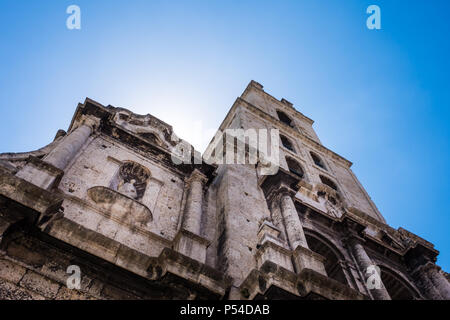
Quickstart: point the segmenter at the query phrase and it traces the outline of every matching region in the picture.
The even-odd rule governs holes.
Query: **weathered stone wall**
[[[301,114],[286,100],[279,101],[265,92],[260,84],[252,82],[236,101],[219,129],[277,129],[291,141],[294,151],[280,145],[280,168],[275,174],[265,176],[258,173],[261,164],[209,164],[198,159],[193,164],[192,153],[180,163],[173,162],[174,150],[182,143],[186,152],[194,151],[190,145],[174,136],[171,126],[149,115],[136,115],[125,109],[103,106],[89,99],[78,107],[67,134],[59,134],[53,143],[35,152],[0,155],[0,299],[218,299],[258,299],[283,297],[305,299],[388,299],[395,298],[450,299],[450,286],[444,273],[434,264],[438,253],[431,243],[403,229],[395,230],[389,227],[351,170],[351,163],[322,145],[312,127],[313,121]],[[386,287],[374,289],[367,288],[368,268],[373,265],[383,266]],[[81,290],[69,290],[66,286],[68,265],[80,265],[83,274]],[[281,122],[276,110],[282,111],[292,120],[291,125]],[[302,169],[293,171],[291,159]],[[315,164],[311,151],[321,160]]]
[[[330,169],[333,171],[335,179],[341,188],[346,197],[349,205],[358,209],[362,211],[376,219],[383,221],[385,220],[378,211],[378,210],[361,186],[359,182],[352,172],[350,168],[347,168],[333,161],[329,161],[330,165]]]
[[[218,253],[222,258],[224,268],[227,273],[233,276],[236,285],[239,285],[242,281],[255,266],[254,254],[256,251],[258,229],[263,218],[270,218],[270,213],[263,195],[257,184],[256,170],[254,165],[240,166],[224,165],[219,168],[221,180],[218,190],[217,206],[219,231],[218,242]]]
[[[143,299],[186,299],[204,294],[191,287],[177,286],[174,279],[166,281],[172,282],[173,287],[166,285],[162,291],[161,286],[150,281],[107,263],[103,262],[93,256],[67,250],[57,244],[49,243],[33,236],[20,233],[15,233],[3,242],[0,257],[0,300],[10,299],[17,300],[68,300]],[[71,273],[67,273],[67,268],[72,265],[77,265],[81,271],[80,289],[68,289],[67,282]]]
[[[150,209],[153,215],[153,221],[146,226],[149,230],[171,240],[175,235],[179,218],[184,188],[184,183],[181,177],[140,155],[126,147],[101,136],[93,139],[78,156],[67,170],[61,182],[60,187],[65,193],[92,203],[87,192],[90,188],[97,186],[109,187],[119,168],[121,162],[134,161],[149,169],[152,174],[141,202]],[[94,230],[101,229],[97,223],[84,225]],[[85,216],[95,217],[96,213],[85,214]]]

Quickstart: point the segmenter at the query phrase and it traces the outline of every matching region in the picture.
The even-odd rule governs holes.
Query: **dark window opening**
[[[320,180],[321,178],[322,183],[337,191],[338,190],[337,186],[333,181],[328,178],[324,176],[320,175]]]
[[[320,157],[315,154],[311,152],[310,154],[315,164],[316,165],[326,170],[326,168],[324,164],[323,163],[323,162]]]
[[[288,158],[286,159],[288,167],[291,173],[292,173],[300,177],[301,178],[303,178],[304,174],[304,172],[302,168],[298,162],[290,158]]]
[[[294,148],[290,140],[286,137],[281,135],[280,137],[281,139],[282,145],[287,149],[293,152],[295,152]]]
[[[280,121],[289,126],[293,128],[294,128],[293,122],[292,119],[283,112],[281,111],[277,111],[277,114]]]

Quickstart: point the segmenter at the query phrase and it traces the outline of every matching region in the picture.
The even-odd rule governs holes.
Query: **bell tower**
[[[279,140],[279,168],[276,173],[269,175],[258,175],[259,164],[219,164],[213,188],[217,188],[217,236],[212,246],[217,253],[219,264],[223,272],[233,277],[233,285],[230,294],[230,298],[247,299],[289,297],[308,299],[324,298],[331,299],[415,299],[447,297],[449,285],[444,275],[434,263],[437,253],[432,244],[402,229],[395,230],[387,225],[385,220],[351,169],[352,163],[322,144],[313,127],[314,121],[295,109],[292,103],[285,99],[278,100],[266,92],[261,84],[251,81],[243,93],[235,102],[219,129],[221,133],[229,129],[278,130]],[[431,270],[425,276],[421,269]]]

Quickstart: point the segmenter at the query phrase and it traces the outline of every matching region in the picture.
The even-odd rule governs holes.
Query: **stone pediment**
[[[118,192],[106,187],[100,186],[90,188],[87,192],[89,197],[101,209],[102,209],[109,214],[111,219],[124,224],[145,226],[152,222],[153,218],[151,210],[141,203]]]
[[[137,135],[150,142],[161,147],[171,149],[181,140],[174,134],[172,127],[164,122],[149,114],[145,115],[141,115],[135,114],[128,110],[120,108],[114,108],[118,111],[115,112],[113,120],[118,126]]]

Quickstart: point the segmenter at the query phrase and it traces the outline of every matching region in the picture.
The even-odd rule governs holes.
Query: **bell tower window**
[[[295,152],[295,150],[291,141],[286,137],[282,135],[280,135],[280,138],[283,146],[287,149],[293,152]]]
[[[310,152],[311,158],[312,158],[314,163],[321,168],[326,170],[326,168],[322,160],[319,156],[312,152]]]
[[[335,190],[338,191],[337,185],[330,179],[324,176],[320,175],[321,182],[326,185]]]
[[[290,172],[296,175],[301,178],[305,177],[304,176],[304,172],[301,166],[298,162],[293,159],[288,157],[287,159],[286,157],[286,161]]]
[[[293,121],[289,116],[285,113],[281,111],[277,111],[277,114],[280,121],[289,126],[293,128],[294,128]]]

